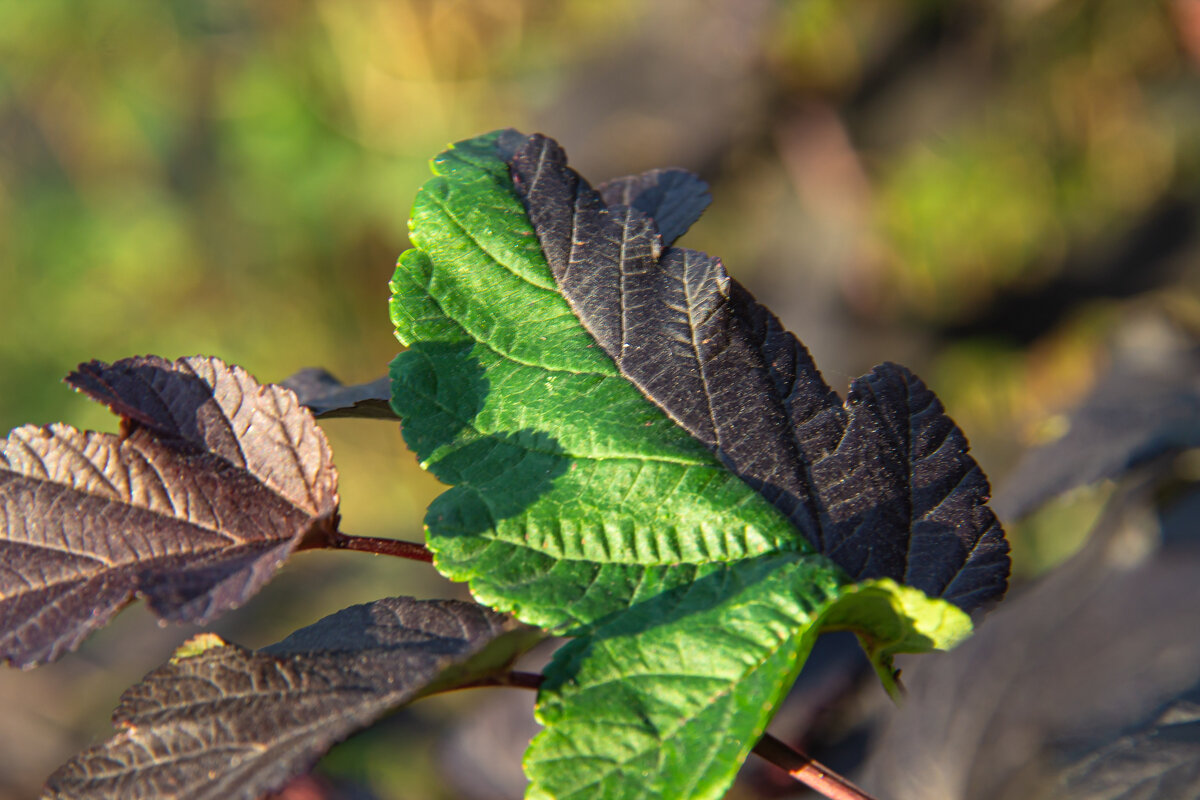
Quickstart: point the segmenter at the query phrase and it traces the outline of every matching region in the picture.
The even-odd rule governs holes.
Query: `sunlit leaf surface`
[[[410,347],[393,362],[393,405],[422,464],[452,488],[433,502],[425,521],[438,568],[451,578],[469,581],[477,599],[528,621],[577,636],[550,665],[536,712],[547,728],[526,755],[531,797],[720,797],[798,671],[827,613],[858,632],[889,682],[891,653],[947,646],[971,628],[960,609],[884,580],[873,585],[884,602],[866,602],[854,580],[891,576],[971,608],[1004,592],[1008,546],[986,503],[987,486],[958,431],[928,390],[904,369],[888,364],[856,383],[846,406],[822,380],[803,346],[705,254],[667,246],[708,204],[702,182],[673,170],[610,182],[601,195],[567,167],[562,151],[550,140],[506,131],[457,144],[434,161],[435,177],[419,192],[413,211],[411,241],[393,277],[392,315],[399,340]],[[909,569],[910,550],[928,561]]]

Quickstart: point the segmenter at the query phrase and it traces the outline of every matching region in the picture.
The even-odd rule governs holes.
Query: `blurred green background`
[[[505,125],[554,135],[593,181],[668,164],[694,169],[712,183],[715,204],[683,243],[716,254],[807,343],[830,383],[839,389],[879,360],[906,362],[938,391],[996,485],[1024,449],[1061,431],[1061,419],[1124,343],[1165,340],[1194,344],[1200,323],[1200,0],[796,1],[738,0],[260,0],[256,2],[0,0],[0,425],[66,421],[81,427],[113,429],[109,415],[58,382],[77,362],[146,353],[217,355],[271,381],[307,366],[325,366],[347,382],[374,379],[397,350],[386,315],[387,281],[406,240],[407,210],[432,158],[446,143]],[[161,661],[188,631],[158,630],[136,609],[74,656],[36,673],[1,672],[0,797],[26,797],[73,749],[103,736],[119,690]],[[302,555],[266,593],[218,627],[243,644],[257,646],[345,605],[387,594],[445,595],[455,592],[423,570],[365,556]],[[337,420],[327,425],[341,471],[347,532],[420,538],[423,509],[439,488],[417,469],[392,424]],[[399,724],[336,752],[330,763],[387,797],[461,797],[418,755],[389,770],[363,753],[396,752],[408,729]],[[1017,569],[1028,576],[1061,558],[1082,538],[1099,496],[1083,492],[1012,532]]]

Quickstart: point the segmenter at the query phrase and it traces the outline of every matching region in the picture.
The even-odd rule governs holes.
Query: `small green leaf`
[[[193,636],[176,649],[169,660],[172,665],[180,661],[200,655],[212,649],[226,646],[227,644],[221,637],[215,634],[205,632]]]
[[[970,617],[959,608],[946,601],[929,597],[917,589],[900,585],[889,579],[880,579],[847,586],[840,597],[823,615],[821,630],[851,630],[855,632],[883,684],[894,699],[899,700],[900,696],[891,659],[898,653],[920,653],[935,650],[949,650],[968,637],[973,629]]]

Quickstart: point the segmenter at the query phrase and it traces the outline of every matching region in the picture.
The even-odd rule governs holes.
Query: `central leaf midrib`
[[[716,419],[712,406],[707,369],[704,360],[700,357],[700,353],[695,320],[693,313],[694,304],[687,278],[687,254],[682,253],[681,284],[684,293],[692,353],[695,360],[703,387],[702,394],[705,402],[706,414],[712,428],[716,446],[721,452],[725,450],[722,440],[722,430]]]

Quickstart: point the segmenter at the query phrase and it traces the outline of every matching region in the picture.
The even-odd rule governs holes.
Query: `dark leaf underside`
[[[336,474],[325,437],[288,389],[259,385],[245,371],[199,356],[172,362],[147,356],[106,365],[95,362],[83,365],[67,382],[108,405],[124,418],[125,435],[79,431],[64,425],[16,428],[4,441],[0,465],[0,657],[22,667],[51,660],[74,647],[135,595],[145,596],[152,611],[164,620],[205,622],[252,596],[301,542],[322,540],[337,524]]]
[[[1081,758],[1064,773],[1059,796],[1066,800],[1093,800],[1101,797],[1107,800],[1142,800],[1146,798],[1200,798],[1200,702],[1180,700],[1169,705],[1149,724]]]
[[[344,385],[329,372],[320,368],[306,368],[295,373],[279,383],[296,393],[300,403],[310,409],[317,418],[353,417],[396,420],[397,416],[390,406],[390,379],[386,376],[362,384]]]
[[[886,363],[853,383],[846,404],[824,382],[803,345],[725,271],[718,258],[666,244],[651,214],[663,214],[675,234],[674,218],[691,219],[696,212],[695,191],[683,192],[676,208],[655,175],[621,181],[603,195],[567,166],[565,154],[554,141],[535,134],[513,152],[511,172],[558,287],[579,319],[628,380],[786,516],[814,546],[857,579],[890,577],[970,609],[999,598],[1005,590],[1009,560],[1002,529],[986,505],[990,487],[967,450],[966,440],[931,392],[905,368]]]
[[[632,206],[653,221],[663,245],[668,247],[697,221],[711,201],[707,184],[688,171],[680,169],[655,169],[639,175],[620,178],[606,182],[597,187],[607,206]]]
[[[330,746],[419,695],[501,669],[540,636],[511,619],[470,603],[390,598],[346,609],[255,653],[212,637],[196,637],[172,662],[156,670],[125,693],[112,719],[120,731],[111,739],[78,755],[49,778],[44,797],[131,800],[169,797],[196,800],[254,800],[308,770]]]

